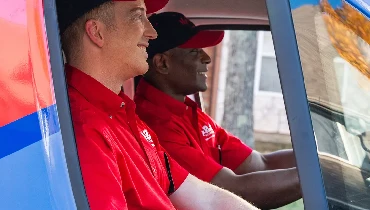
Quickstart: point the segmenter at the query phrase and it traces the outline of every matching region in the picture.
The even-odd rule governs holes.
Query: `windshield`
[[[327,197],[330,209],[368,209],[370,205],[370,93],[370,72],[369,68],[370,62],[370,38],[369,34],[370,24],[369,20],[355,8],[343,1],[328,0],[322,0],[319,5],[304,5],[292,11],[294,25],[297,39],[308,99],[311,111],[311,115]]]

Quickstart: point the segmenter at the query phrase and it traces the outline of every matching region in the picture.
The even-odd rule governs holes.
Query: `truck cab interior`
[[[270,71],[276,71],[289,127],[289,135],[296,158],[303,198],[304,209],[358,210],[370,209],[370,44],[370,8],[369,2],[360,0],[265,0],[261,1],[249,0],[170,0],[167,6],[159,12],[174,11],[182,13],[197,25],[207,30],[244,31],[260,31],[271,32],[277,68]],[[54,0],[0,0],[0,27],[9,33],[0,42],[0,96],[13,100],[0,100],[0,110],[5,113],[15,103],[23,105],[13,109],[26,109],[33,99],[28,100],[23,93],[8,88],[7,82],[13,83],[12,87],[29,88],[31,94],[45,87],[51,87],[51,92],[39,93],[50,98],[41,101],[53,101],[57,113],[52,120],[59,122],[60,132],[58,139],[63,145],[64,150],[55,154],[66,160],[66,171],[74,198],[70,200],[78,209],[89,209],[80,169],[69,107],[64,70],[64,62],[61,49],[55,2]],[[31,81],[28,86],[21,77],[12,77],[14,72],[21,73],[38,68],[46,74]],[[132,79],[123,84],[126,93],[133,98],[136,82]],[[29,193],[32,189],[26,187],[18,200],[30,201]],[[10,124],[0,122],[0,136],[5,135]],[[14,180],[7,178],[7,183],[15,183],[23,174],[15,173]],[[0,181],[0,189],[11,189],[13,185]],[[21,209],[20,205],[5,204],[4,208]],[[202,93],[194,97],[202,108]],[[16,132],[24,132],[25,128],[17,124]],[[48,137],[40,135],[43,143],[48,143]],[[44,185],[52,185],[58,181],[51,179]],[[3,191],[4,198],[16,200]],[[219,82],[214,82],[214,89],[218,89]],[[63,191],[58,184],[54,191]],[[36,175],[28,172],[27,177],[33,177]],[[29,145],[34,142],[28,141],[22,144]],[[0,156],[6,156],[12,158],[13,153]],[[18,17],[22,24],[15,22]],[[50,82],[46,77],[50,72]],[[33,207],[40,207],[40,202]],[[219,57],[224,55],[220,50]],[[45,170],[51,174],[56,172]],[[13,167],[11,163],[6,167]],[[261,76],[260,80],[267,79]],[[40,122],[40,127],[45,126]]]

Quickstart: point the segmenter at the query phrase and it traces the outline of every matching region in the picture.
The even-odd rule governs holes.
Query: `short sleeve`
[[[179,129],[172,125],[165,125],[166,129],[154,129],[157,133],[159,139],[162,146],[170,155],[177,163],[173,163],[174,165],[179,164],[190,173],[200,179],[206,182],[210,182],[213,178],[223,167],[215,161],[209,156],[203,153],[203,151],[199,148],[194,148],[190,145],[186,135]]]
[[[239,166],[243,163],[245,159],[249,157],[253,150],[253,149],[249,147],[240,140],[240,139],[233,135],[229,133],[224,129],[216,125],[216,138],[218,142],[221,146],[222,164],[224,166],[234,171]]]

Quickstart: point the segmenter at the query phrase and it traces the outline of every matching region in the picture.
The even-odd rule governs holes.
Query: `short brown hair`
[[[69,26],[67,28],[61,36],[62,47],[64,51],[65,57],[67,62],[71,60],[71,58],[76,58],[80,53],[82,49],[81,43],[84,32],[85,23],[90,19],[94,19],[99,20],[106,24],[108,28],[115,28],[114,15],[114,7],[113,9],[114,1],[109,1],[90,11],[78,19]]]

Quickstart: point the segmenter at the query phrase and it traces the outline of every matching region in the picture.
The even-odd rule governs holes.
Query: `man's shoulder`
[[[149,101],[145,100],[137,100],[136,103],[136,112],[140,119],[144,121],[145,123],[149,124],[166,123],[172,120],[173,114],[164,107],[156,105]]]
[[[175,130],[179,131],[184,129],[182,124],[181,121],[185,119],[181,119],[176,115],[172,113],[166,109],[162,107],[154,106],[147,106],[140,108],[139,109],[140,105],[139,105],[137,110],[137,114],[141,121],[142,121],[159,136],[164,135],[162,134],[167,134]]]
[[[108,123],[103,119],[103,113],[92,104],[88,101],[77,91],[69,87],[68,91],[70,108],[71,112],[72,119],[74,126],[82,124],[84,125],[88,125],[95,128],[100,128],[104,125]]]
[[[199,123],[203,123],[204,125],[204,123],[209,124],[216,128],[220,127],[214,120],[214,119],[202,110],[199,108],[197,108],[197,115],[198,121]]]

